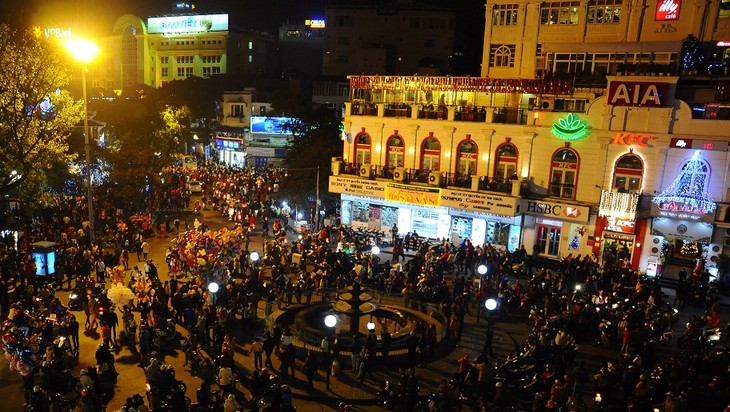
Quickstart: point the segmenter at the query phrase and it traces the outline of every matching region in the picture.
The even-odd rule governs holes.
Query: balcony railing
[[[410,118],[412,111],[412,106],[405,104],[390,104],[385,107],[384,112],[384,117],[405,117]]]
[[[555,197],[569,199],[574,199],[574,184],[550,184],[550,196]]]
[[[375,103],[365,102],[353,102],[352,104],[351,115],[377,116],[377,106]]]
[[[478,189],[481,190],[491,191],[505,193],[510,194],[512,191],[512,186],[515,182],[514,180],[496,179],[491,179],[484,177],[479,179]]]
[[[451,186],[463,188],[471,188],[472,175],[468,174],[458,173],[445,173],[446,186]]]
[[[527,110],[525,109],[494,108],[492,116],[492,123],[517,124],[527,124]]]
[[[435,107],[432,105],[427,105],[419,108],[418,115],[418,119],[434,119],[443,120],[447,119],[448,115],[448,109],[446,105],[442,105]]]
[[[487,112],[485,107],[478,108],[474,107],[461,106],[456,108],[454,119],[456,121],[486,122]]]

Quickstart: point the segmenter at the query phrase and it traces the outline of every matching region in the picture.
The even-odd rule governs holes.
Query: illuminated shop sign
[[[719,151],[727,151],[730,144],[726,141],[712,141],[693,139],[676,138],[672,138],[670,141],[669,147],[673,148],[682,149],[687,149]]]
[[[610,84],[608,92],[608,104],[616,106],[660,107],[665,105],[668,88],[668,83],[641,82],[627,81],[617,81],[613,80]]]
[[[622,145],[636,145],[642,147],[655,147],[650,143],[657,139],[656,136],[631,133],[616,133],[613,138],[611,144]]]
[[[681,7],[681,0],[658,0],[655,15],[655,21],[665,21],[678,20]]]
[[[148,33],[153,34],[169,34],[194,33],[224,31],[228,31],[228,14],[215,14],[211,15],[174,16],[166,17],[152,17],[148,19]]]
[[[609,231],[631,234],[633,234],[635,229],[635,220],[629,220],[611,217],[607,217],[606,220],[606,224],[605,229]]]
[[[568,220],[587,222],[590,216],[590,207],[585,206],[573,205],[542,201],[528,200],[524,199],[521,206],[523,213],[533,215],[548,217],[556,217]]]
[[[569,112],[565,118],[559,118],[556,122],[552,124],[551,133],[560,139],[569,141],[578,140],[588,135],[588,127],[585,121],[579,119],[578,115]]]
[[[331,193],[349,194],[354,195],[380,199],[384,198],[384,194],[386,186],[384,182],[364,180],[360,179],[338,176],[331,176],[329,180],[329,184],[328,188]]]
[[[320,29],[321,28],[325,28],[325,20],[323,19],[308,19],[306,20],[305,21],[305,26],[309,26],[311,28],[316,28]]]
[[[74,36],[73,30],[70,28],[42,28],[39,26],[34,26],[33,30],[36,37],[44,37],[47,39],[64,39],[73,38]]]
[[[390,201],[417,205],[424,206],[440,206],[440,189],[391,183],[387,183],[385,191],[385,199]]]
[[[441,206],[464,210],[507,216],[514,216],[517,203],[517,198],[505,196],[500,196],[468,191],[447,189],[442,189],[441,194]]]
[[[269,134],[290,135],[291,133],[292,127],[295,121],[293,118],[285,117],[273,117],[251,116],[251,125],[250,132],[254,134]]]

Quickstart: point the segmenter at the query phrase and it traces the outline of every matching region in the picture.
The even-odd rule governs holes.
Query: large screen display
[[[154,34],[198,33],[203,32],[228,31],[228,14],[213,14],[211,15],[170,16],[168,17],[152,17],[148,18],[148,33]]]
[[[284,135],[291,134],[291,126],[294,120],[293,118],[285,117],[273,117],[251,116],[251,126],[250,133],[269,134],[277,134]]]

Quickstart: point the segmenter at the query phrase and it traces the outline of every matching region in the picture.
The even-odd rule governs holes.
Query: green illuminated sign
[[[580,139],[588,135],[588,131],[589,127],[584,120],[580,120],[578,116],[568,112],[567,117],[558,119],[558,121],[552,124],[552,128],[551,133],[560,139],[572,141]]]

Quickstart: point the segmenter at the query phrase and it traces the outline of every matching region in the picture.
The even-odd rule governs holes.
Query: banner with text
[[[440,188],[415,186],[402,184],[391,183],[387,183],[385,190],[385,199],[391,201],[426,206],[440,206]]]
[[[507,216],[514,216],[516,211],[517,199],[513,197],[493,195],[484,193],[447,189],[441,189],[441,206],[498,215]]]
[[[330,176],[328,190],[332,193],[349,194],[380,199],[384,198],[386,186],[386,182],[366,180],[354,178],[350,178],[341,176]]]
[[[562,218],[560,219],[580,222],[588,222],[590,215],[590,207],[586,206],[566,204],[538,200],[522,199],[521,211],[526,214],[550,218]]]

